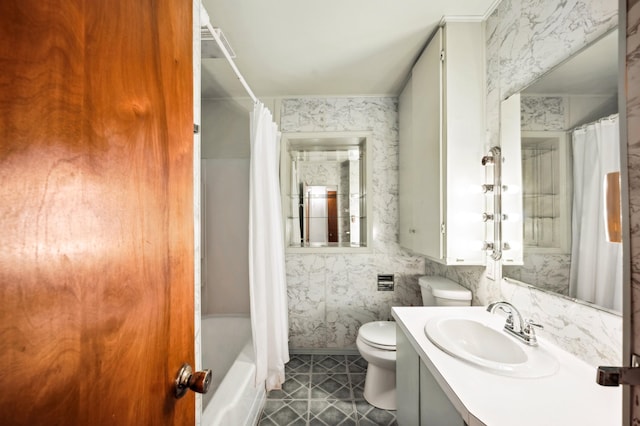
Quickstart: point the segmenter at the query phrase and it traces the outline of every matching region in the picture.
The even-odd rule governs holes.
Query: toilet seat
[[[376,321],[362,325],[358,331],[358,335],[361,340],[368,345],[378,349],[392,351],[396,351],[396,326],[394,321]]]

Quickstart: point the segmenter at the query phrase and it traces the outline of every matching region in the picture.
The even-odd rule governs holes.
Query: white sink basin
[[[460,317],[437,317],[428,321],[425,327],[425,332],[430,341],[445,352],[453,356],[495,373],[515,377],[541,377],[554,374],[558,368],[558,364],[554,357],[547,351],[540,347],[530,347],[518,341],[501,330],[479,320]]]

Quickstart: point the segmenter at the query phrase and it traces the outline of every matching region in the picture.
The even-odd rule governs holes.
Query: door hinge
[[[193,129],[194,134],[199,134],[200,130],[200,126],[198,124],[194,124]]]
[[[441,226],[441,234],[445,234],[446,232],[446,227],[445,223],[442,223]]]
[[[445,58],[445,51],[443,50],[441,50],[440,55],[440,61],[443,62],[444,62]]]

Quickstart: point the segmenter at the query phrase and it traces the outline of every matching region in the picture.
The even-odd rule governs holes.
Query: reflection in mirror
[[[281,170],[283,187],[283,210],[286,217],[286,236],[289,249],[299,249],[351,248],[358,249],[367,247],[370,237],[368,205],[366,197],[367,179],[367,169],[366,134],[343,133],[317,134],[292,133],[283,135]]]
[[[522,168],[523,234],[524,262],[522,266],[504,266],[502,276],[594,304],[605,309],[620,312],[622,301],[622,245],[615,238],[611,238],[609,229],[616,226],[615,218],[620,216],[620,197],[607,194],[607,181],[615,192],[615,175],[619,181],[620,161],[617,104],[617,31],[613,31],[581,51],[533,83],[520,93]]]

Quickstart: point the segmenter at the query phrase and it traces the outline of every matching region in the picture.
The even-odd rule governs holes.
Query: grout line
[[[349,360],[347,354],[335,354],[331,355],[312,355],[309,359],[309,366],[307,372],[289,372],[288,376],[304,376],[308,379],[307,384],[306,413],[300,416],[306,424],[308,426],[312,420],[311,407],[311,403],[316,400],[325,402],[329,406],[335,406],[336,401],[346,402],[348,400],[334,397],[311,399],[314,375],[324,375],[328,378],[332,378],[337,381],[335,375],[342,375],[347,377],[347,385],[349,388],[349,400],[352,410],[352,419],[356,425],[360,425],[361,417],[357,409],[357,403],[364,400],[356,400],[355,384],[353,375],[361,376],[362,374],[366,374],[366,370],[361,372],[361,367],[355,363],[358,359],[354,359],[353,367],[357,367],[357,371],[351,371]],[[326,371],[313,373],[313,368],[315,363],[329,356],[344,363],[345,371]],[[290,397],[290,399],[273,398],[270,400],[280,400],[282,404],[289,405],[294,401],[303,401],[303,399]],[[259,418],[262,418],[263,413],[261,413]],[[273,421],[270,416],[266,417]],[[395,412],[393,414],[395,419]]]

